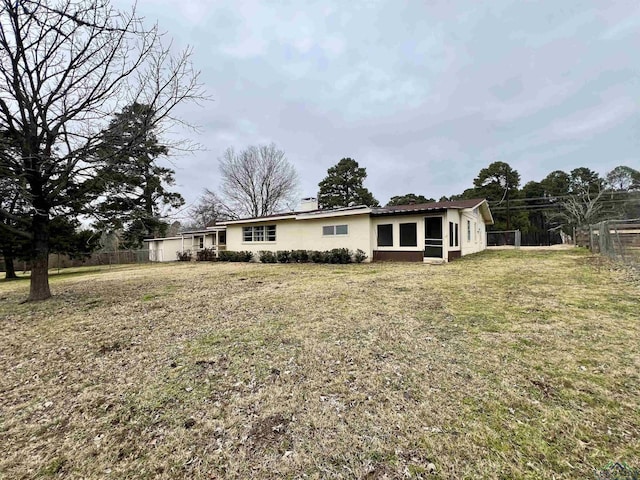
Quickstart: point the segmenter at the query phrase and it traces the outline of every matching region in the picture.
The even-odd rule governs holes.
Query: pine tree
[[[356,161],[350,158],[343,158],[334,166],[328,169],[327,176],[319,184],[319,191],[318,200],[321,208],[334,208],[358,205],[365,205],[373,207],[379,206],[379,202],[374,198],[372,194],[367,188],[363,186],[363,182],[367,175],[365,167],[360,167]]]
[[[160,143],[155,133],[154,111],[150,106],[134,103],[116,114],[103,134],[103,143],[98,154],[104,158],[105,166],[99,178],[106,193],[105,199],[99,203],[96,212],[100,219],[99,225],[113,229],[125,228],[125,248],[140,248],[143,239],[165,234],[167,225],[161,217],[165,206],[177,208],[184,204],[184,198],[178,193],[168,191],[166,187],[174,184],[174,172],[171,168],[162,167],[157,164],[157,159],[168,154],[168,148]]]

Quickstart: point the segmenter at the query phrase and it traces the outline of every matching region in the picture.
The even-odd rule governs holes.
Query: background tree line
[[[640,172],[628,166],[618,166],[602,177],[595,171],[585,167],[576,168],[568,172],[556,169],[539,181],[529,181],[522,187],[520,174],[505,162],[495,162],[481,170],[473,182],[473,186],[460,194],[443,199],[487,198],[495,221],[490,230],[505,230],[520,229],[523,234],[523,241],[527,240],[530,244],[544,243],[550,239],[549,235],[562,230],[571,235],[574,227],[583,227],[607,219],[640,218]]]

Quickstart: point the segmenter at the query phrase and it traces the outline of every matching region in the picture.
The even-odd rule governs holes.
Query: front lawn
[[[490,251],[442,266],[417,264],[289,265],[180,263],[82,271],[52,279],[53,300],[32,304],[19,304],[27,295],[28,281],[0,282],[0,478],[415,478],[564,479],[591,478],[610,461],[622,461],[640,468],[640,285],[624,272],[580,250],[539,252]]]

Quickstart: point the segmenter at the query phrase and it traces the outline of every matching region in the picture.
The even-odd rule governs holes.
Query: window
[[[264,241],[272,242],[276,241],[276,225],[268,225],[270,226],[265,226],[243,227],[243,241],[246,242],[266,242]]]
[[[204,248],[204,237],[199,237],[199,248],[202,249]]]
[[[377,226],[377,246],[393,246],[393,224],[383,224]]]
[[[322,232],[323,236],[346,235],[348,234],[348,225],[338,225],[322,226]]]
[[[468,219],[467,221],[467,241],[470,242],[471,242],[471,223]]]
[[[400,246],[417,246],[417,223],[402,223],[399,225],[400,237]]]
[[[456,246],[455,247],[459,246],[459,226],[458,224],[453,222],[449,222],[449,246],[452,247]]]

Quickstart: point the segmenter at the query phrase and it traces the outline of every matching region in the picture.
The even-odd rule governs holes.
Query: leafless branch
[[[297,193],[298,176],[294,168],[286,159],[284,151],[280,150],[273,143],[269,145],[251,146],[237,154],[232,148],[227,149],[220,161],[220,170],[222,177],[222,191],[224,198],[228,200],[230,209],[240,216],[257,217],[276,213],[289,203]]]

